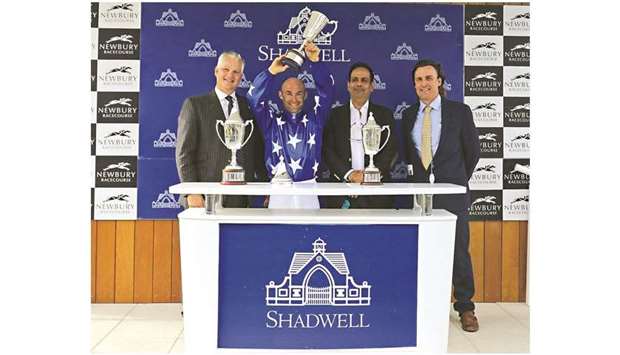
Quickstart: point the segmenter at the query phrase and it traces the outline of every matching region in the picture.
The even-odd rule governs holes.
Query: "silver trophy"
[[[219,139],[226,147],[232,151],[231,163],[223,169],[221,184],[232,185],[245,184],[244,173],[244,169],[237,164],[236,155],[237,150],[239,150],[249,141],[254,129],[253,121],[243,121],[238,111],[236,111],[231,113],[229,117],[226,121],[218,120],[216,122],[216,131]],[[244,141],[246,125],[251,124],[251,131]],[[224,134],[224,138],[223,140],[218,129],[220,124],[223,126]]]
[[[286,65],[297,70],[300,70],[303,64],[305,56],[304,48],[305,44],[312,41],[321,34],[324,36],[332,36],[336,31],[338,23],[335,19],[330,21],[323,13],[316,11],[312,11],[304,29],[302,36],[304,40],[300,47],[297,49],[292,49],[288,50],[281,62]],[[326,34],[321,32],[327,24],[333,24],[334,28],[332,32]]]
[[[367,122],[362,129],[362,140],[365,154],[368,154],[370,159],[369,166],[364,169],[363,174],[363,179],[362,184],[373,185],[378,185],[382,184],[381,179],[381,173],[379,169],[375,167],[373,157],[383,149],[389,140],[391,133],[389,125],[379,126],[375,120],[372,112],[369,112],[369,116]],[[383,144],[383,145],[380,144],[381,134],[386,128],[388,132],[387,138]]]

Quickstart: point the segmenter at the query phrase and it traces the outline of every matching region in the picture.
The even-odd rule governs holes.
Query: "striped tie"
[[[426,106],[424,110],[423,123],[422,130],[422,134],[421,155],[422,163],[425,169],[429,169],[428,168],[432,159],[431,136],[431,116],[430,112],[432,108],[430,106]]]

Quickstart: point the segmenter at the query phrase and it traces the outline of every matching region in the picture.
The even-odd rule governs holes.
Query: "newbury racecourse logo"
[[[432,17],[429,23],[425,25],[425,32],[451,32],[452,30],[452,26],[448,24],[447,23],[444,17],[442,17],[438,14],[434,17]]]
[[[159,138],[153,142],[154,149],[155,148],[172,148],[176,147],[176,134],[168,129],[166,129],[166,131],[160,134]]]
[[[311,11],[308,7],[304,7],[299,13],[297,17],[292,17],[290,21],[288,29],[284,32],[279,31],[277,35],[277,44],[283,45],[302,44],[304,40],[303,37],[303,32],[305,29],[310,16]],[[338,23],[336,20],[334,23],[335,26],[332,32],[328,33],[321,32],[314,41],[315,44],[320,45],[331,45],[332,40],[331,37],[336,32]]]
[[[391,60],[418,60],[418,54],[413,51],[412,46],[407,45],[404,41],[403,44],[398,46],[395,52],[391,54]]]
[[[252,28],[253,26],[253,22],[248,20],[245,13],[239,12],[241,11],[237,9],[237,11],[231,14],[229,18],[229,19],[224,21],[224,27],[227,28]]]
[[[356,283],[350,272],[344,253],[326,252],[326,244],[321,238],[317,238],[312,244],[313,252],[294,252],[287,275],[278,285],[272,280],[266,286],[266,306],[311,306],[316,305],[339,306],[367,306],[371,304],[370,286],[366,280],[360,284]],[[316,281],[328,279],[328,286],[317,285]]]
[[[382,24],[380,17],[374,14],[374,12],[371,12],[371,14],[365,17],[364,21],[358,25],[359,30],[369,30],[382,31],[386,31],[386,24]]]
[[[155,209],[160,209],[164,208],[177,209],[181,207],[177,200],[175,198],[173,194],[172,194],[166,189],[163,193],[159,193],[157,200],[152,202],[152,208]]]
[[[183,80],[179,80],[176,73],[172,72],[170,68],[167,68],[166,72],[162,72],[159,79],[154,80],[154,87],[183,87]]]
[[[170,7],[167,11],[163,12],[160,19],[156,19],[156,27],[184,27],[184,20],[180,19],[177,13],[173,11]]]
[[[195,43],[195,44],[193,48],[194,49],[188,50],[188,57],[216,57],[217,55],[217,51],[213,49],[212,48],[210,43],[205,41],[206,40],[202,39],[200,41]]]

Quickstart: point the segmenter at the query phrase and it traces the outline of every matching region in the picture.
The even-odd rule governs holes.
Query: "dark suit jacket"
[[[323,133],[323,143],[322,156],[323,160],[330,171],[330,177],[327,181],[336,182],[344,182],[344,176],[351,168],[351,152],[350,131],[351,127],[350,114],[350,103],[332,109],[329,119]],[[391,134],[387,144],[374,158],[374,163],[382,173],[382,182],[389,182],[391,169],[396,160],[398,148],[395,128],[395,122],[392,111],[385,107],[370,102],[368,111],[372,112],[378,125],[382,126],[389,125]],[[394,196],[361,196],[350,199],[352,208],[393,208]],[[324,206],[330,208],[340,208],[346,196],[323,197]],[[383,144],[387,136],[387,132],[383,131],[381,143]],[[365,154],[365,167],[369,162],[369,157]]]
[[[231,152],[218,138],[216,130],[216,120],[225,120],[225,116],[214,90],[205,95],[189,97],[184,102],[179,115],[176,148],[176,160],[178,173],[181,182],[220,182],[222,178],[222,170],[230,162]],[[245,181],[266,181],[266,172],[262,157],[264,147],[262,138],[255,121],[254,124],[254,131],[249,141],[242,149],[237,152],[237,163],[245,169]],[[223,207],[248,207],[250,202],[248,196],[223,196]],[[241,117],[244,121],[254,120],[246,98],[238,94],[236,94]],[[250,127],[246,127],[246,138],[250,131]],[[224,136],[220,127],[220,135]],[[186,202],[184,197],[182,203]]]
[[[442,121],[441,134],[438,148],[433,158],[433,166],[436,183],[452,183],[467,187],[467,194],[451,195],[434,195],[434,208],[446,209],[452,212],[466,212],[470,205],[468,182],[472,175],[480,156],[480,150],[478,134],[475,127],[471,110],[466,104],[449,100],[442,96],[441,101],[441,117]],[[402,130],[406,162],[413,165],[413,176],[408,177],[409,182],[429,182],[430,166],[428,171],[424,169],[419,155],[411,137],[411,132],[415,123],[420,105],[419,100],[417,103],[403,112]]]

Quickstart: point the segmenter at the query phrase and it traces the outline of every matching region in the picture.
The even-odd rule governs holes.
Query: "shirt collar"
[[[435,111],[440,111],[441,107],[441,95],[439,95],[427,106],[429,106]],[[422,112],[423,112],[427,105],[420,101],[419,113]]]
[[[369,105],[369,100],[367,100],[363,106],[359,109],[360,112],[361,111],[363,119],[362,118],[362,122],[364,125],[367,120]],[[358,116],[358,109],[353,105],[352,100],[350,100],[350,110],[351,112],[355,112],[355,115],[352,115],[353,118],[356,122],[359,117]]]
[[[220,102],[225,101],[226,96],[228,96],[228,95],[216,87],[215,90],[215,92]],[[236,93],[233,91],[234,92],[229,95],[233,97],[234,101],[236,101]]]

